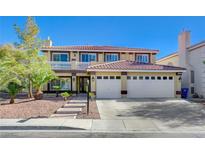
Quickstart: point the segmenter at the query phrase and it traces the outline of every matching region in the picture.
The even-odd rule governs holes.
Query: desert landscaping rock
[[[7,99],[3,101],[1,101],[2,105],[0,105],[0,117],[1,119],[6,118],[14,118],[12,119],[19,118],[35,118],[50,117],[58,108],[62,107],[65,103],[61,97],[56,98],[56,97],[49,96],[49,98],[45,97],[44,98],[43,100],[39,100],[23,99],[16,99],[16,103],[14,104],[8,104],[9,99]]]

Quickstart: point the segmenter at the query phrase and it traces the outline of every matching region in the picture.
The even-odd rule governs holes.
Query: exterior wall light
[[[96,77],[92,76],[92,82],[94,82],[95,78]]]
[[[71,78],[73,79],[73,82],[75,82],[75,77]]]

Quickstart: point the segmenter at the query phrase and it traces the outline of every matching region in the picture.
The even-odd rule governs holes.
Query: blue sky
[[[200,41],[205,40],[205,17],[60,17],[54,16],[56,17],[34,17],[36,22],[40,28],[40,32],[39,37],[42,39],[47,39],[48,35],[53,41],[53,45],[110,45],[115,46],[136,47],[156,49],[161,50],[157,57],[159,58],[171,53],[177,50],[177,37],[179,33],[182,29],[191,30],[191,40],[192,44],[196,43]],[[15,32],[13,28],[13,24],[16,24],[22,27],[26,21],[26,17],[0,17],[0,44],[18,42],[18,39]]]

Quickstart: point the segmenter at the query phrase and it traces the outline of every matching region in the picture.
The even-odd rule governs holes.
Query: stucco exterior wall
[[[168,58],[156,61],[157,64],[164,65],[175,66],[179,66],[179,56],[178,55],[174,55],[176,56],[168,57]]]
[[[152,64],[153,62],[155,65],[156,61],[156,55],[154,54],[150,54],[150,59]]]
[[[70,62],[74,61],[79,62],[80,60],[80,54],[83,52],[75,51],[68,52],[70,51],[44,51],[44,55],[46,56],[48,61],[51,61],[52,59],[52,54],[55,53],[67,53],[69,54],[69,58]],[[121,60],[126,60],[135,61],[135,57],[136,53],[131,53],[124,51],[126,52],[119,52],[120,61]],[[101,53],[97,53],[97,62],[99,63],[103,63],[105,58],[104,57],[106,56],[104,56],[106,52],[99,52]],[[152,54],[148,53],[150,57],[150,62],[152,63],[156,63],[156,54]]]
[[[188,71],[190,78],[189,76],[189,81],[190,89],[193,86],[197,94],[202,95],[205,97],[205,64],[202,62],[205,61],[205,47],[201,47],[193,50],[188,53],[189,69],[189,73]],[[195,79],[193,85],[191,82],[191,76],[190,71],[193,70],[194,72],[194,77]]]
[[[98,61],[100,62],[104,62],[104,54],[102,53],[98,53]]]

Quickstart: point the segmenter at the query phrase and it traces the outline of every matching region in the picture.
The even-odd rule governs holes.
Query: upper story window
[[[81,57],[81,62],[90,62],[95,61],[93,62],[97,61],[97,57],[96,53],[82,53],[80,59]]]
[[[64,62],[69,61],[69,57],[68,53],[53,53],[52,56],[52,60],[55,61],[60,61]]]
[[[147,54],[137,54],[136,57],[136,61],[140,63],[149,63],[149,55]]]
[[[108,62],[118,61],[119,59],[119,55],[117,54],[105,54],[105,61]]]

